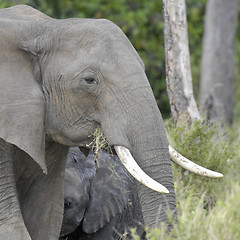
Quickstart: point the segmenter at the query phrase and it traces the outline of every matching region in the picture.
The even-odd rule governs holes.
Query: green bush
[[[208,124],[205,122],[195,121],[191,127],[186,124],[176,127],[172,124],[168,129],[170,137],[170,142],[176,149],[176,150],[189,159],[200,165],[212,170],[220,172],[226,175],[229,170],[229,164],[232,159],[236,158],[236,142],[232,141],[231,136],[218,124]],[[178,184],[183,182],[183,187],[187,190],[191,186],[195,195],[200,197],[202,193],[206,193],[205,201],[206,207],[211,207],[215,202],[221,187],[222,179],[211,179],[193,174],[175,165],[173,165],[175,176],[178,180]]]
[[[168,235],[164,229],[155,229],[148,234],[150,240],[173,240],[177,239],[184,240],[192,240],[199,239],[203,240],[216,239],[221,240],[240,239],[240,232],[239,228],[240,216],[240,178],[239,173],[240,169],[239,158],[239,133],[236,128],[228,129],[224,129],[217,124],[209,124],[197,121],[190,127],[187,125],[176,126],[170,122],[166,123],[170,142],[180,153],[197,163],[203,166],[223,173],[224,177],[220,179],[210,179],[205,177],[197,176],[173,164],[174,177],[178,215],[178,222],[174,226],[172,232]]]
[[[220,240],[234,240],[240,239],[240,232],[239,228],[240,216],[240,184],[235,182],[228,186],[228,190],[223,189],[225,196],[223,199],[218,200],[213,208],[209,212],[204,208],[205,194],[200,199],[195,197],[192,193],[188,192],[179,202],[178,207],[178,223],[174,225],[173,231],[169,234],[161,229],[155,229],[148,234],[150,240],[194,240],[198,239],[205,240],[215,239]]]

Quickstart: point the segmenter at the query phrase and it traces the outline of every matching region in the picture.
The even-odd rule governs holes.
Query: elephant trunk
[[[155,180],[160,183],[169,190],[169,194],[161,193],[152,190],[138,182],[139,198],[143,211],[143,216],[145,224],[151,228],[157,227],[162,222],[167,222],[167,208],[174,210],[176,210],[174,189],[172,176],[171,163],[169,155],[168,143],[165,132],[163,121],[150,87],[145,85],[130,90],[118,92],[113,92],[115,100],[117,94],[117,101],[114,109],[107,109],[106,113],[111,113],[111,116],[107,117],[107,121],[103,121],[101,124],[105,135],[110,145],[127,147],[139,166],[145,173]],[[108,99],[114,99],[114,98],[110,98],[112,94],[108,94]],[[173,213],[176,217],[176,212]]]
[[[141,168],[152,178],[167,188],[169,192],[168,194],[161,193],[154,191],[139,183],[137,183],[139,195],[140,202],[143,210],[143,217],[146,225],[152,228],[159,227],[162,222],[166,223],[170,226],[167,219],[167,213],[168,209],[172,210],[174,211],[174,215],[176,218],[176,209],[174,188],[172,174],[171,165],[168,148],[167,142],[164,131],[162,122],[160,130],[157,126],[156,130],[156,123],[153,124],[150,124],[152,129],[147,128],[143,128],[137,131],[144,137],[139,140],[135,146],[133,150],[133,155],[136,160]]]

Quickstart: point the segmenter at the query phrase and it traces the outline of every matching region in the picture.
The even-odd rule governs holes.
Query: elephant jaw
[[[157,182],[146,174],[138,165],[137,163],[128,149],[122,146],[114,146],[116,152],[119,158],[125,167],[134,178],[149,188],[162,193],[169,193],[168,189],[161,184]],[[214,178],[218,178],[223,177],[223,174],[207,169],[201,166],[194,163],[186,158],[180,154],[169,145],[169,151],[171,160],[185,169],[199,175]]]

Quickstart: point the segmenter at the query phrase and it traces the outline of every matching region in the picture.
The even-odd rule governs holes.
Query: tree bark
[[[235,41],[238,8],[239,0],[208,0],[206,7],[206,13],[204,30],[203,51],[201,68],[200,91],[200,102],[201,110],[207,115],[208,119],[216,120],[216,119],[220,120],[224,123],[231,125],[233,120],[234,94],[234,63]]]
[[[167,0],[163,0],[164,20],[165,53],[166,71],[166,79],[168,95],[170,100],[171,113],[175,122],[186,120],[190,122],[190,123],[196,119],[200,119],[200,115],[197,108],[193,93],[189,51],[187,25],[185,0],[177,0],[173,1]]]

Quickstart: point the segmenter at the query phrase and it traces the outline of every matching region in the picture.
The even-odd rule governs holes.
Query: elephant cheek
[[[66,236],[67,235],[71,233],[77,228],[79,224],[77,224],[76,220],[75,222],[69,221],[70,222],[63,221],[62,229],[61,230],[60,237]]]

